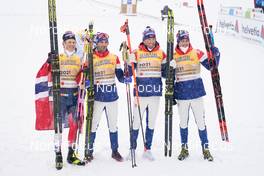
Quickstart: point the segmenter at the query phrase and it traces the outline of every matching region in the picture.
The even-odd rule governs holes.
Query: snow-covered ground
[[[215,41],[221,52],[221,62],[219,67],[227,122],[231,142],[227,143],[221,141],[217,118],[210,73],[203,68],[202,74],[207,92],[205,99],[206,120],[211,147],[211,151],[215,158],[214,162],[210,163],[202,159],[197,129],[193,118],[190,118],[189,127],[189,141],[190,157],[185,161],[181,162],[177,160],[180,144],[177,110],[174,106],[173,139],[173,157],[167,159],[163,155],[164,121],[164,101],[161,102],[160,110],[153,142],[153,153],[157,159],[152,163],[141,158],[143,147],[141,136],[138,140],[137,161],[138,167],[132,170],[130,162],[117,163],[111,157],[106,120],[103,117],[98,130],[95,146],[95,160],[84,167],[75,167],[66,163],[67,144],[66,146],[67,129],[64,133],[64,142],[63,150],[65,166],[60,172],[54,168],[53,135],[52,131],[39,132],[34,130],[35,121],[34,98],[34,91],[35,75],[46,58],[49,51],[49,39],[47,2],[42,0],[6,1],[0,6],[1,36],[1,65],[0,74],[1,78],[0,99],[1,114],[0,123],[0,176],[15,175],[38,175],[42,176],[64,175],[89,175],[93,176],[106,175],[149,175],[166,176],[182,174],[189,175],[262,175],[261,163],[264,157],[263,147],[264,121],[262,110],[264,84],[261,77],[264,73],[263,69],[264,65],[264,48],[219,34],[215,34]],[[120,0],[67,0],[57,1],[57,6],[59,38],[61,44],[61,34],[67,30],[80,30],[87,27],[89,21],[94,20],[95,30],[109,33],[110,37],[109,50],[121,57],[121,53],[118,51],[121,41],[125,40],[124,34],[120,33],[119,29],[127,17],[119,14]],[[143,0],[140,4],[138,16],[129,17],[132,45],[134,49],[142,39],[142,32],[148,24],[156,30],[158,41],[166,52],[166,22],[160,21],[160,11],[165,4],[170,4],[174,9],[176,22],[189,25],[184,27],[190,29],[192,43],[194,47],[204,49],[202,34],[197,27],[199,23],[196,9],[185,9],[179,8],[171,0]],[[128,152],[129,139],[125,91],[125,85],[118,84],[119,94],[119,113],[118,120],[120,153],[126,156]],[[208,19],[211,24],[216,24],[218,3],[206,2]],[[175,26],[176,30],[184,26]]]

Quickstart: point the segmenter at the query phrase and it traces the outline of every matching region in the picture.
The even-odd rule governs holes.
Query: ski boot
[[[143,158],[144,158],[150,161],[154,161],[155,159],[151,151],[152,150],[145,150],[143,154]]]
[[[72,147],[69,147],[69,150],[67,158],[68,163],[71,164],[80,166],[84,166],[85,164],[85,162],[81,161],[76,155]]]
[[[118,151],[113,151],[112,154],[112,158],[119,162],[122,162],[123,161],[123,157],[121,155]]]
[[[61,152],[56,152],[55,165],[56,169],[58,170],[62,169],[63,165],[63,160]]]
[[[204,160],[213,161],[214,159],[212,155],[210,153],[208,145],[209,144],[205,144],[203,147],[203,152]]]
[[[88,151],[87,157],[86,155],[84,160],[86,161],[84,162],[90,162],[94,159],[93,154],[92,152]]]
[[[182,144],[181,148],[182,148],[180,153],[178,157],[178,161],[179,159],[181,161],[186,159],[189,155],[188,149],[188,145],[186,144]]]
[[[146,150],[145,152],[144,150],[143,157],[144,158],[150,161],[154,161],[155,159],[151,151],[152,150]]]

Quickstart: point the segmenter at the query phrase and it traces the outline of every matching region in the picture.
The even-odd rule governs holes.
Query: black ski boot
[[[189,155],[188,149],[188,145],[186,144],[182,144],[181,148],[182,148],[180,153],[178,157],[178,161],[179,159],[181,161],[186,159]]]
[[[87,155],[84,160],[86,161],[84,162],[90,162],[94,159],[93,154],[93,153],[89,151]]]
[[[62,169],[63,165],[63,160],[61,152],[55,152],[56,156],[55,161],[55,166],[57,170],[58,170]]]
[[[118,151],[113,151],[112,154],[112,158],[116,160],[117,161],[122,162],[123,161],[123,157],[121,155]]]
[[[208,144],[205,144],[203,147],[203,155],[205,160],[212,161],[214,160],[213,156],[211,155],[209,149]]]
[[[80,166],[84,166],[85,164],[85,162],[81,161],[76,155],[72,147],[69,147],[69,150],[67,158],[68,163],[71,164]]]

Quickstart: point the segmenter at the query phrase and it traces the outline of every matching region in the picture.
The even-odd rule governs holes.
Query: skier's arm
[[[86,58],[82,58],[84,57],[84,54],[85,50],[84,52],[85,41],[88,40],[88,42],[92,42],[92,39],[90,39],[85,30],[81,30],[83,31],[78,32],[76,36],[76,53],[81,59],[81,60]]]
[[[81,31],[77,33],[76,38],[76,54],[82,59],[83,59],[84,53],[84,43],[85,35],[86,37],[85,31]]]
[[[116,56],[116,64],[115,73],[117,78],[119,82],[124,83],[124,76],[125,76],[123,71],[121,67],[119,58]]]
[[[166,62],[167,64],[166,60],[166,56],[167,57],[165,53],[163,51],[163,57],[162,55],[163,59],[162,57],[161,70],[161,74],[163,78],[166,78],[166,69],[167,71],[166,64],[167,66]]]
[[[173,69],[173,77],[175,77],[175,75],[176,71],[175,73],[176,65],[176,61],[173,59],[171,60],[169,65],[170,69]],[[162,74],[162,77],[165,78],[167,77],[168,67],[166,60],[165,61],[164,65],[163,63],[162,66],[163,68],[161,69],[165,69],[164,70]]]
[[[133,74],[132,70],[132,66],[131,65],[134,64],[134,68],[136,71],[137,65],[137,50],[134,50],[133,52],[129,54],[129,62],[130,64],[129,63],[130,68],[129,71],[129,75],[132,76]]]

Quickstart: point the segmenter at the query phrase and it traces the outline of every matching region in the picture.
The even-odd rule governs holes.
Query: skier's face
[[[184,47],[185,48],[189,46],[190,42],[188,39],[182,39],[181,41],[180,39],[179,45],[178,43],[179,47]]]
[[[73,52],[75,50],[76,46],[76,41],[73,39],[69,39],[63,42],[64,49],[70,52]]]
[[[106,51],[107,48],[109,43],[105,41],[101,41],[103,42],[98,42],[96,46],[97,51],[102,52]]]
[[[143,41],[145,42],[143,42],[147,47],[148,48],[153,49],[155,47],[156,39],[154,38],[149,38]]]

